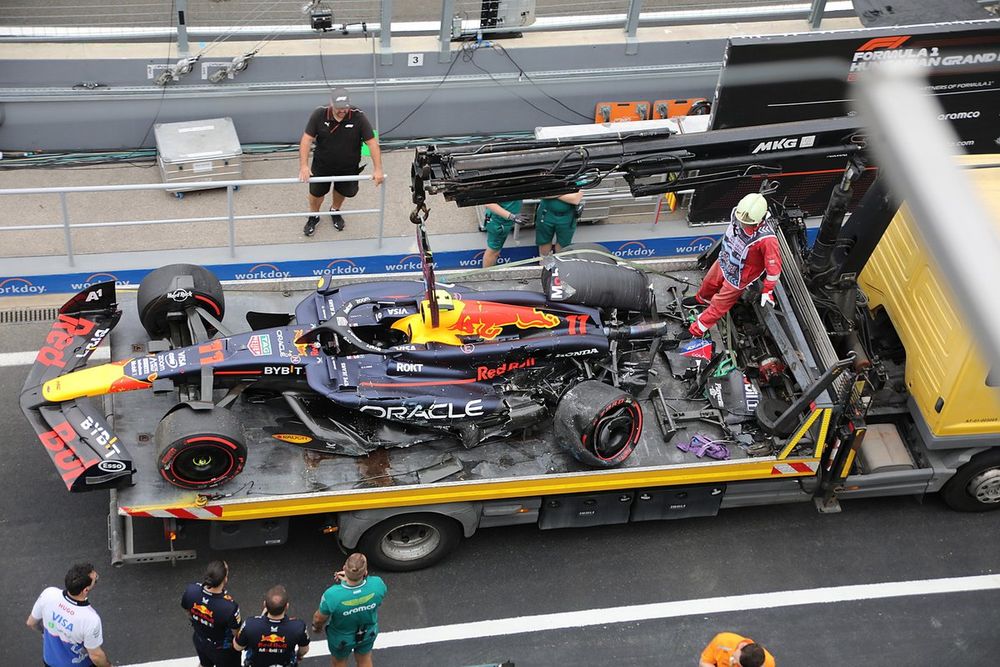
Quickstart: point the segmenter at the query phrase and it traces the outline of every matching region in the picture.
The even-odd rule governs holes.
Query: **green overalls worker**
[[[358,667],[372,667],[371,652],[378,633],[378,609],[386,595],[387,587],[380,577],[368,575],[367,560],[363,554],[355,553],[348,557],[343,569],[335,575],[336,583],[325,591],[312,622],[312,630],[318,635],[326,625],[327,640],[334,667],[347,667],[349,657],[353,652]]]
[[[553,239],[555,239],[555,250],[559,251],[571,243],[577,225],[577,207],[583,199],[583,193],[580,191],[559,196],[555,198],[545,198],[540,201],[536,210],[535,220],[536,228],[536,241],[541,257],[551,253]]]
[[[487,247],[484,252],[483,261],[483,268],[495,266],[502,248],[508,236],[514,228],[514,224],[523,224],[528,221],[527,217],[520,213],[522,205],[521,199],[520,200],[486,204],[486,215],[485,228],[487,235]]]

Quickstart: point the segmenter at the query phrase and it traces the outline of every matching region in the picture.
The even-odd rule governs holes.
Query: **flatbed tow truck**
[[[313,453],[281,440],[270,427],[290,417],[271,407],[237,402],[231,406],[244,420],[249,453],[243,474],[215,490],[196,492],[173,487],[157,474],[150,415],[164,414],[177,400],[173,395],[139,391],[105,396],[105,411],[119,438],[129,443],[135,466],[134,484],[111,491],[109,538],[114,564],[195,558],[173,538],[168,551],[142,552],[134,543],[133,521],[159,517],[172,538],[182,522],[209,521],[214,548],[284,543],[290,516],[321,516],[343,548],[364,550],[379,568],[415,569],[433,564],[480,528],[531,523],[545,529],[712,515],[725,508],[812,500],[821,512],[837,511],[841,499],[937,492],[956,510],[979,511],[1000,508],[1000,450],[994,448],[1000,420],[984,363],[969,332],[952,323],[945,338],[926,335],[940,324],[911,306],[917,292],[946,306],[943,287],[908,225],[906,214],[876,181],[843,226],[853,183],[866,166],[863,132],[848,118],[670,136],[656,131],[625,137],[495,144],[474,149],[418,149],[413,171],[414,222],[424,234],[426,193],[440,193],[462,205],[559,194],[598,183],[608,172],[624,173],[635,195],[696,189],[700,183],[737,176],[758,186],[781,175],[781,162],[807,156],[825,159],[844,176],[833,192],[812,251],[806,249],[802,214],[789,202],[773,211],[785,261],[776,309],[741,303],[713,336],[715,347],[700,360],[673,340],[655,353],[648,386],[634,391],[646,414],[638,447],[619,467],[590,470],[566,453],[545,423],[516,437],[468,448],[451,440],[377,451],[359,458]],[[689,315],[680,305],[681,296],[692,293],[712,255],[711,249],[701,258],[646,263],[659,314],[679,333]],[[307,286],[273,282],[227,293],[226,323],[238,324],[249,310],[292,311]],[[113,359],[151,352],[133,309],[125,303],[123,318],[110,336]],[[462,281],[473,288],[532,288],[539,270],[523,268],[483,272]],[[789,137],[810,139],[791,149],[753,155],[752,146]],[[770,200],[784,201],[780,188]],[[910,270],[893,270],[902,260]]]

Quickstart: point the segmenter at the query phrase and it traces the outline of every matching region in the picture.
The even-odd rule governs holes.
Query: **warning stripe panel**
[[[816,462],[802,462],[780,463],[773,465],[770,475],[808,474],[812,474],[816,472],[818,468],[818,461]]]
[[[149,510],[134,510],[128,507],[121,507],[122,511],[134,517],[169,518],[188,519],[211,519],[220,518],[223,513],[223,507],[202,507],[161,509]]]

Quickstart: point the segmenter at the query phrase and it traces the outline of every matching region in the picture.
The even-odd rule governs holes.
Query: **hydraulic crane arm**
[[[516,199],[550,197],[596,186],[611,172],[623,173],[635,197],[694,187],[699,183],[780,170],[782,162],[805,157],[846,158],[864,149],[865,139],[855,118],[837,118],[718,130],[682,135],[662,129],[608,137],[504,142],[458,147],[419,147],[411,171],[414,205],[423,206],[427,194],[443,194],[446,200],[465,206]]]

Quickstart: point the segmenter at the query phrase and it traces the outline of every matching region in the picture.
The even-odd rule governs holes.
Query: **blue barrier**
[[[251,280],[314,277],[325,275],[345,276],[390,273],[410,273],[420,271],[420,257],[416,254],[401,255],[382,255],[326,260],[295,260],[265,263],[218,264],[206,266],[221,280]],[[48,293],[75,293],[93,284],[113,280],[120,286],[137,285],[153,268],[110,272],[20,276],[6,276],[0,279],[0,296],[38,295]],[[697,255],[707,249],[719,235],[701,235],[690,237],[663,237],[638,240],[601,242],[611,253],[628,260]],[[460,269],[474,269],[482,266],[483,250],[464,250],[434,253],[437,270]],[[537,252],[534,246],[505,248],[498,263],[502,264],[535,256]],[[810,243],[817,230],[809,229]]]

